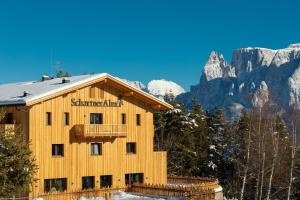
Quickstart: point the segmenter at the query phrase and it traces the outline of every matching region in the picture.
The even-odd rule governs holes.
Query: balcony
[[[15,124],[0,124],[0,129],[2,133],[3,129],[7,135],[13,135],[15,132],[15,127],[16,129]]]
[[[75,135],[78,136],[87,138],[90,137],[94,138],[97,137],[126,137],[128,132],[127,129],[127,125],[123,124],[108,125],[106,124],[81,124],[79,125],[75,125]]]

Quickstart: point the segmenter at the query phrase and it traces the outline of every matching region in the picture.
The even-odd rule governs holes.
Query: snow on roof
[[[122,84],[126,85],[130,88],[139,90],[145,96],[154,98],[157,101],[165,105],[168,104],[167,103],[147,93],[132,86],[119,78],[110,75],[106,73],[100,73],[102,74],[84,75],[68,77],[69,82],[62,83],[64,78],[56,78],[48,80],[42,81],[42,80],[26,82],[13,83],[0,85],[0,106],[7,105],[25,105],[32,101],[36,100],[73,87],[101,78],[109,77],[118,80],[122,82]],[[26,93],[28,95],[23,95]]]
[[[42,81],[41,80],[37,81],[23,82],[6,84],[0,85],[0,105],[6,105],[25,104],[29,102],[52,94],[81,84],[99,78],[103,77],[107,75],[106,73],[101,73],[103,74],[84,75],[69,77],[70,82],[62,83],[62,78],[55,78],[50,80]],[[25,91],[27,94],[26,96],[24,95]]]

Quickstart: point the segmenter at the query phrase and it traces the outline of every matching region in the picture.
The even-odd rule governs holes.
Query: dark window
[[[70,122],[69,118],[69,114],[70,113],[66,112],[64,114],[64,125],[69,125],[69,120]]]
[[[89,189],[93,189],[94,187],[94,180],[95,180],[94,176],[85,176],[87,177],[82,177],[82,189],[84,190]]]
[[[52,116],[51,112],[46,112],[46,125],[50,126],[52,122]]]
[[[90,124],[103,124],[103,118],[102,113],[90,113]]]
[[[122,124],[126,124],[126,114],[124,113],[123,112],[121,118],[122,116]]]
[[[136,143],[132,142],[130,142],[126,144],[126,150],[127,154],[135,154],[136,152]]]
[[[107,188],[112,186],[112,175],[103,175],[105,176],[100,176],[100,188]]]
[[[143,183],[144,181],[144,174],[142,173],[135,173],[131,174],[125,174],[125,181],[126,185],[131,185],[133,183]]]
[[[58,191],[62,192],[67,190],[67,179],[65,178],[61,178],[59,179],[45,179],[44,182],[44,190],[45,194],[47,192]]]
[[[62,144],[52,144],[52,156],[64,156],[64,145]]]
[[[6,117],[6,124],[13,124],[13,113],[7,113],[5,119]]]
[[[136,125],[139,126],[141,125],[141,118],[140,114],[136,114]]]
[[[91,143],[91,155],[102,155],[102,143]]]

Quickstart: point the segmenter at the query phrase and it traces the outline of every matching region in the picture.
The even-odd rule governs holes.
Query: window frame
[[[83,176],[82,179],[82,190],[96,189],[95,188],[95,176]],[[84,186],[86,182],[84,182],[84,179],[88,179],[91,178],[92,180],[91,184],[92,182],[92,187],[87,187],[89,186],[84,187]]]
[[[137,126],[141,126],[141,114],[136,114],[136,124]]]
[[[100,189],[105,188],[111,188],[113,185],[113,175],[101,175],[100,178]],[[106,183],[105,186],[102,186],[102,182],[103,184],[102,179],[102,178],[106,178],[104,177],[109,177],[110,179],[110,180],[107,185]]]
[[[90,124],[98,124],[103,124],[103,113],[90,113]],[[96,118],[96,115],[99,115],[99,121],[100,119],[99,123],[95,123],[96,119],[95,121]],[[93,123],[92,123],[92,119],[93,119]],[[93,118],[92,117],[93,114]]]
[[[69,126],[70,124],[70,113],[68,112],[64,112],[64,124],[65,126]]]
[[[128,185],[130,185],[134,183],[144,183],[145,180],[143,179],[145,178],[144,175],[145,177],[144,173],[127,173],[129,174],[125,174],[125,183],[126,187]],[[138,179],[136,182],[135,179]]]
[[[44,192],[47,193],[52,192],[51,188],[52,189],[53,188],[52,185],[56,185],[60,183],[55,183],[57,181],[63,181],[59,184],[61,184],[62,188],[65,188],[62,190],[56,190],[54,191],[63,192],[67,190],[67,178],[56,178],[52,179],[44,179]],[[46,182],[49,181],[49,183]]]
[[[64,157],[64,144],[52,144],[52,157]],[[59,153],[61,151],[61,154],[59,154],[55,155],[55,146],[62,147],[61,150],[58,151]]]
[[[102,156],[103,150],[102,152],[103,146],[103,144],[99,142],[95,142],[91,143],[91,155],[94,156]],[[99,154],[95,154],[93,150],[94,150],[93,145],[98,145],[99,149],[98,148]]]
[[[46,126],[51,126],[52,124],[52,113],[50,112],[46,112]]]
[[[126,145],[126,154],[129,155],[133,155],[137,154],[137,146],[136,142],[127,142]],[[133,148],[129,145],[135,145],[133,147],[135,148],[131,149]],[[134,151],[131,151],[132,150]]]
[[[13,116],[14,116],[12,112],[8,112],[10,113],[6,113],[5,116],[5,123],[8,124],[14,124],[14,120]]]
[[[127,123],[126,114],[127,113],[122,113],[121,116],[121,124],[125,125]]]

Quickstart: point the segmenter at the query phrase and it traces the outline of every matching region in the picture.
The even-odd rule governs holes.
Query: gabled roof
[[[143,97],[154,105],[155,107],[165,109],[172,109],[173,107],[169,104],[160,99],[153,96],[141,90],[130,85],[124,81],[116,77],[110,75],[106,73],[99,74],[87,75],[74,76],[67,78],[71,82],[62,83],[63,78],[55,78],[50,80],[42,81],[35,81],[15,83],[6,84],[0,85],[0,106],[15,105],[32,105],[39,102],[68,92],[94,83],[105,79],[111,81],[126,90],[138,95],[138,96]],[[24,91],[28,93],[28,95],[24,95]]]

